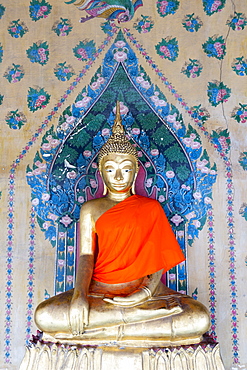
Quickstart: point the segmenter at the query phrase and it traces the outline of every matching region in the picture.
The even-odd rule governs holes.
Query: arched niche
[[[56,130],[52,128],[44,135],[40,151],[36,154],[32,168],[28,166],[27,177],[32,190],[32,202],[36,209],[38,222],[45,235],[56,249],[55,276],[55,292],[58,293],[73,287],[77,254],[78,226],[80,207],[85,201],[102,195],[103,188],[97,165],[97,153],[110,136],[115,116],[114,110],[117,99],[121,102],[121,114],[126,133],[139,152],[140,169],[136,184],[136,193],[157,199],[161,203],[181,246],[186,256],[186,249],[198,235],[206,220],[206,210],[210,207],[211,189],[216,177],[215,166],[211,167],[207,153],[202,147],[199,135],[191,126],[185,127],[182,116],[178,109],[168,102],[162,91],[153,84],[120,32],[113,45],[107,52],[103,61],[88,86],[84,87],[71,106],[67,107],[61,115]],[[187,292],[187,263],[184,262],[167,273],[166,282],[171,288],[183,292]]]

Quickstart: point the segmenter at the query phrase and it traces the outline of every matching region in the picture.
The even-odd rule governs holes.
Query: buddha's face
[[[129,154],[123,154],[109,153],[102,158],[101,163],[101,174],[104,182],[109,191],[114,192],[112,193],[126,192],[130,190],[132,186],[136,176],[137,171],[136,162],[135,158]]]

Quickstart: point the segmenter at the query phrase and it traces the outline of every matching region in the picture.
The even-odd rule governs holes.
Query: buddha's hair
[[[131,155],[135,158],[137,167],[138,165],[138,154],[136,149],[130,142],[127,138],[124,131],[124,126],[123,128],[120,112],[120,106],[119,102],[117,102],[116,109],[116,115],[114,123],[112,130],[112,134],[105,144],[102,146],[99,152],[98,156],[99,168],[102,158],[108,154],[112,153],[121,154],[129,154]]]

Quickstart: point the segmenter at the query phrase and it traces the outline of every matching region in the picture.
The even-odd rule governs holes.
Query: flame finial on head
[[[122,121],[120,111],[120,103],[121,102],[117,101],[116,106],[116,114],[114,122],[112,129],[112,134],[108,140],[102,147],[99,152],[98,156],[99,166],[100,166],[101,159],[106,155],[110,153],[125,154],[129,154],[135,157],[137,165],[138,163],[138,156],[136,148],[134,147],[126,137],[122,123]]]
[[[117,101],[116,106],[116,114],[113,127],[112,129],[112,133],[115,134],[123,134],[124,136],[124,128],[123,128],[121,116],[120,111],[120,103],[121,102]]]

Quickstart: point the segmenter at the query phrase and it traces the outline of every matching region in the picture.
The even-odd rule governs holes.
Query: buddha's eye
[[[127,172],[132,172],[132,169],[124,169],[124,172],[129,173]]]
[[[113,169],[106,169],[106,172],[113,172]]]

